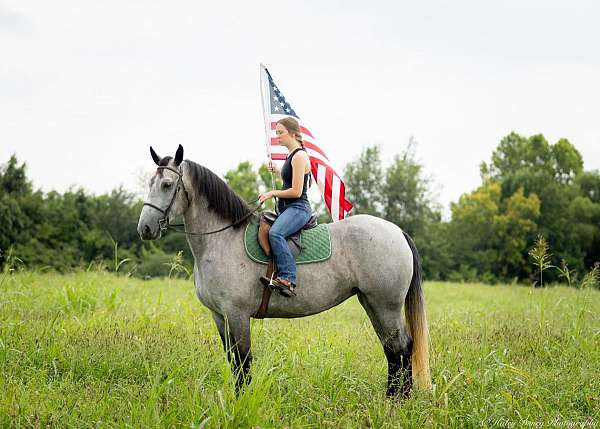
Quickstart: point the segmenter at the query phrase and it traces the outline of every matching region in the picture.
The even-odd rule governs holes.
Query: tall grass
[[[550,263],[552,254],[549,251],[549,245],[545,238],[541,235],[538,235],[534,245],[528,253],[537,269],[539,273],[539,286],[543,287],[543,273],[547,268],[555,267]]]
[[[461,285],[448,283],[425,283],[425,290],[432,342],[431,360],[434,390],[430,393],[416,391],[406,402],[392,401],[384,397],[387,368],[383,352],[366,315],[354,298],[323,314],[300,319],[252,321],[254,362],[252,382],[238,398],[233,394],[233,378],[210,314],[197,300],[191,282],[177,279],[144,281],[96,271],[64,275],[21,272],[10,275],[0,287],[0,427],[22,426],[235,428],[240,427],[385,427],[498,427],[590,425],[600,423],[600,291],[559,287],[533,289],[516,286]]]

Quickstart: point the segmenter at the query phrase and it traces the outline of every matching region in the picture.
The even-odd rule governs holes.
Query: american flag
[[[345,185],[341,178],[332,167],[329,159],[322,148],[318,146],[312,134],[275,84],[269,72],[264,65],[261,65],[261,91],[263,99],[263,108],[265,120],[265,129],[267,137],[267,154],[272,161],[282,161],[286,159],[288,153],[286,148],[278,144],[275,129],[278,120],[290,116],[295,118],[299,123],[304,145],[310,158],[312,175],[319,187],[334,222],[344,219],[353,206],[345,197]]]

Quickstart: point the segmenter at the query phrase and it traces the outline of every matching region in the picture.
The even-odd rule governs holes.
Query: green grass
[[[406,402],[385,399],[386,362],[369,321],[355,298],[324,314],[301,319],[253,321],[253,382],[238,399],[233,395],[233,379],[210,314],[195,297],[192,282],[177,280],[144,281],[98,273],[59,275],[26,272],[7,277],[0,284],[0,427],[20,426],[121,427],[335,427],[412,427],[435,426],[474,427],[571,427],[600,426],[600,292],[554,287],[538,290],[523,287],[425,283],[425,289],[432,340],[432,371],[435,388],[432,393],[417,392]]]

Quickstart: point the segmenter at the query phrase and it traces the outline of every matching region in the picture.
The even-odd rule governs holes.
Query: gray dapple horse
[[[368,215],[357,215],[329,225],[333,253],[330,259],[324,262],[298,266],[298,281],[297,296],[288,299],[274,292],[265,318],[291,318],[311,315],[327,310],[356,295],[368,315],[381,342],[388,362],[388,396],[409,394],[413,379],[419,387],[430,388],[429,359],[429,337],[421,280],[419,256],[411,238],[393,223]],[[237,378],[236,390],[250,380],[249,372],[251,360],[250,320],[260,305],[263,287],[259,280],[265,266],[249,260],[244,247],[244,227],[250,218],[257,216],[241,198],[222,180],[207,168],[183,158],[183,149],[180,144],[174,157],[160,157],[150,148],[153,160],[159,167],[150,182],[149,193],[139,219],[138,232],[143,240],[158,240],[172,217],[183,215],[187,239],[194,257],[194,278],[197,297],[210,310]],[[404,304],[405,319],[400,315]],[[202,233],[220,231],[212,234]]]

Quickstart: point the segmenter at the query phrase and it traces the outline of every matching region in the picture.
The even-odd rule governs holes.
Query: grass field
[[[195,297],[192,282],[170,279],[145,281],[99,273],[61,275],[23,272],[6,278],[0,286],[0,426],[143,427],[335,427],[413,427],[434,426],[481,427],[600,427],[600,292],[592,290],[574,290],[559,286],[540,290],[517,286],[497,286],[425,283],[425,290],[432,341],[432,371],[435,387],[432,393],[415,392],[408,401],[389,401],[384,395],[387,369],[383,352],[366,316],[355,298],[323,314],[302,319],[253,321],[253,382],[238,399],[233,393],[231,372],[209,313]]]

